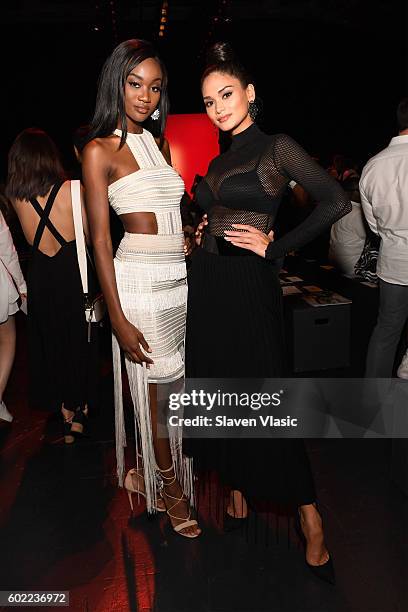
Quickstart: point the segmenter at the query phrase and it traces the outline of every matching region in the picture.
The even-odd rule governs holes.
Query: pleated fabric
[[[271,378],[284,376],[286,371],[281,290],[277,270],[269,261],[256,256],[220,256],[198,248],[189,273],[189,287],[186,342],[186,376],[192,378]],[[316,495],[309,462],[302,439],[191,439],[184,442],[184,451],[194,458],[195,469],[199,472],[216,470],[226,486],[242,491],[250,502],[264,501],[297,506],[314,502]]]
[[[114,262],[117,285],[122,308],[127,319],[142,332],[152,351],[149,355],[155,363],[148,370],[145,365],[134,363],[125,357],[126,369],[134,408],[136,457],[137,468],[141,458],[143,463],[148,512],[153,512],[157,502],[156,496],[158,476],[154,451],[148,385],[155,382],[158,386],[158,408],[161,415],[166,413],[169,394],[182,391],[184,375],[184,348],[187,293],[186,267],[183,249],[183,234],[161,235],[125,234],[117,251]],[[120,486],[123,485],[125,467],[124,462],[124,449],[126,442],[123,409],[120,349],[115,335],[112,335],[114,370],[117,471]],[[193,501],[191,461],[182,455],[182,432],[171,430],[170,435],[170,445],[177,475],[186,495]]]

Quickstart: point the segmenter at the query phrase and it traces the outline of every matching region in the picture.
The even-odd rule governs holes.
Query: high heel
[[[63,416],[63,425],[64,441],[66,445],[72,445],[75,441],[75,435],[74,437],[72,430],[71,432],[72,422],[72,418],[74,417],[70,417],[66,420]]]
[[[139,486],[135,487],[133,483],[133,477],[137,475],[137,479],[141,478],[144,479],[143,475],[139,473],[138,469],[132,467],[128,472],[125,478],[124,485],[128,495],[129,502],[132,512],[134,511],[133,505],[132,494],[134,493],[143,496],[146,500],[146,494]],[[157,505],[153,508],[157,512],[166,512],[166,508],[162,508]],[[161,494],[158,495],[162,498]],[[139,468],[140,471],[143,468]]]
[[[224,532],[231,532],[240,529],[248,525],[248,517],[249,511],[248,504],[245,499],[241,492],[242,500],[246,502],[247,508],[247,515],[244,517],[240,517],[234,516],[230,514],[226,511],[224,515],[223,528]],[[232,502],[234,512],[235,514],[235,500],[233,496],[233,504]],[[230,496],[233,492],[235,491],[231,491]],[[243,502],[242,505],[243,508]]]
[[[77,408],[73,417],[72,418],[72,425],[77,425],[82,429],[78,429],[78,427],[71,428],[71,432],[73,436],[79,438],[87,436],[88,414],[88,409]]]
[[[223,531],[227,533],[241,529],[242,529],[248,525],[248,516],[240,518],[231,516],[227,512],[224,514],[223,525]]]
[[[320,565],[313,565],[309,563],[305,556],[305,562],[307,566],[314,575],[321,580],[326,582],[332,585],[335,585],[335,576],[334,565],[331,556],[329,556],[329,559],[324,563]],[[303,545],[306,554],[307,541],[302,529],[299,510],[295,517],[295,529],[299,538]]]
[[[166,506],[166,512],[170,519],[181,520],[182,522],[175,526],[172,524],[173,530],[178,534],[184,537],[192,539],[197,537],[202,533],[183,533],[182,530],[193,526],[198,526],[197,520],[191,518],[191,509],[188,503],[189,502],[182,491],[181,497],[176,497],[164,491],[163,499],[166,505],[165,497],[169,498],[176,501],[168,509]],[[163,481],[163,490],[167,487],[175,483],[177,479],[174,470],[174,463],[167,469],[161,470],[163,469],[158,468]],[[181,502],[185,502],[188,506],[188,517],[183,517],[177,516],[170,512]],[[174,476],[166,476],[165,473],[170,471],[173,470]]]

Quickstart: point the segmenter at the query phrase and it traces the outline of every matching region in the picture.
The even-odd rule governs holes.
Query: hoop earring
[[[254,121],[255,121],[259,111],[259,108],[255,101],[253,100],[254,101],[250,101],[248,107],[248,111],[250,118]]]
[[[157,121],[159,119],[160,115],[160,111],[157,107],[153,113],[152,112],[151,118],[152,120]]]

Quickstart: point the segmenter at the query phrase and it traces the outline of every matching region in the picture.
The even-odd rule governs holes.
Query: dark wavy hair
[[[219,72],[236,77],[245,89],[249,84],[254,82],[250,74],[238,59],[229,43],[225,42],[217,42],[207,51],[206,62],[206,66],[201,78],[201,86],[207,76],[214,72]]]
[[[60,154],[54,142],[46,132],[38,128],[29,128],[22,131],[16,138],[9,151],[8,158],[8,174],[5,194],[10,199],[28,200],[38,196],[45,196],[55,183],[66,179],[66,175],[60,158]]]
[[[160,99],[158,108],[161,114],[157,121],[153,121],[150,117],[144,122],[144,126],[156,137],[162,138],[169,109],[168,90],[168,80],[166,68],[150,42],[138,39],[132,39],[123,42],[116,47],[103,66],[99,79],[95,110],[86,142],[98,137],[105,137],[111,135],[117,127],[118,119],[120,120],[120,128],[122,132],[120,147],[125,143],[127,134],[127,124],[125,108],[124,90],[127,78],[134,68],[146,59],[151,58],[155,59],[160,66],[162,73],[162,82]]]

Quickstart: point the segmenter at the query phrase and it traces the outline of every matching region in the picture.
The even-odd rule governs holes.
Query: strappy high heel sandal
[[[73,416],[67,419],[63,417],[63,425],[64,441],[66,445],[72,445],[75,441],[75,437],[71,429],[72,427],[72,422]]]
[[[144,479],[143,473],[139,472],[144,470],[141,468],[131,468],[128,472],[125,478],[124,485],[128,495],[129,502],[132,512],[134,511],[132,495],[134,493],[143,496],[146,500],[146,495],[145,491],[141,490],[139,483],[139,479]],[[166,508],[161,507],[157,505],[153,507],[156,512],[166,512]],[[137,479],[137,487],[134,486],[134,480],[135,476]],[[162,494],[159,491],[159,496],[162,500]]]
[[[73,417],[72,418],[72,424],[71,431],[73,436],[79,438],[88,436],[86,431],[88,422],[88,408],[86,407],[85,409],[77,408]]]
[[[202,533],[183,533],[182,530],[193,526],[198,526],[197,520],[191,518],[191,509],[188,500],[182,491],[181,497],[176,497],[166,492],[165,488],[174,484],[177,480],[174,468],[174,463],[167,469],[161,470],[163,469],[158,468],[162,478],[164,494],[163,498],[166,503],[165,497],[166,497],[175,501],[168,509],[166,504],[166,512],[170,519],[174,519],[182,522],[174,526],[171,522],[174,531],[181,536],[192,539],[197,537]],[[185,502],[188,506],[188,517],[183,517],[177,516],[170,512],[181,502]],[[173,470],[174,476],[167,476],[164,474]]]
[[[314,575],[321,580],[326,582],[332,585],[335,585],[335,576],[334,565],[331,556],[329,556],[328,560],[324,563],[320,565],[313,565],[309,563],[305,556],[305,562],[307,566]],[[297,533],[299,538],[303,545],[306,554],[307,541],[301,525],[300,513],[299,508],[295,517],[295,529]],[[319,512],[316,504],[313,504],[318,512]]]

